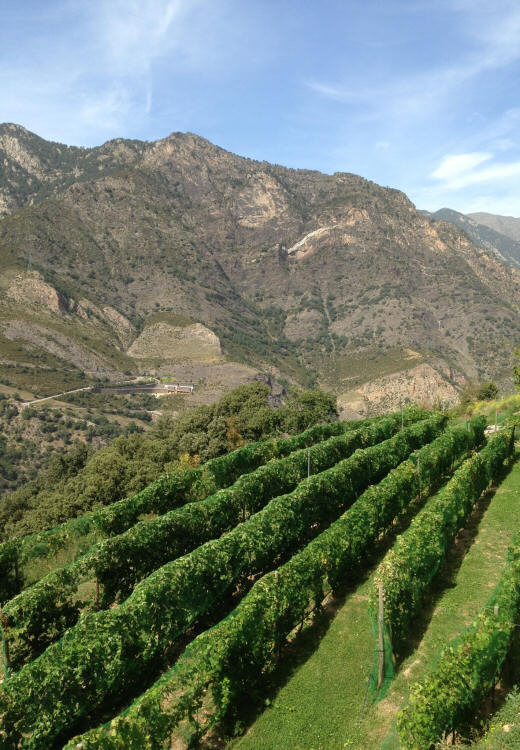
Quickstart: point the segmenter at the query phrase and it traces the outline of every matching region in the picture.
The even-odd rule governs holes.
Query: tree
[[[477,395],[477,400],[491,400],[495,399],[498,393],[498,388],[496,384],[492,381],[487,381],[482,384],[479,389]]]
[[[517,346],[514,350],[514,354],[519,362],[513,366],[513,379],[516,386],[520,391],[520,350]]]
[[[318,389],[300,391],[292,390],[286,403],[281,412],[281,425],[288,432],[294,434],[302,431],[315,424],[334,421],[338,418],[338,414],[335,396]]]

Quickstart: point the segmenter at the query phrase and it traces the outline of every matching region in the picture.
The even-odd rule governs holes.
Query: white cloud
[[[326,97],[334,100],[347,102],[352,101],[362,101],[365,99],[365,95],[359,91],[352,91],[342,87],[329,84],[322,83],[313,80],[311,81],[306,81],[305,84],[311,90]]]
[[[196,5],[196,0],[182,2],[178,0],[104,0],[89,7],[91,28],[94,42],[100,55],[105,58],[113,73],[127,75],[133,72],[142,73],[148,72],[153,61],[167,53],[178,44],[182,37],[181,26],[184,19]]]
[[[438,168],[432,173],[432,177],[443,180],[454,180],[468,172],[484,162],[492,158],[493,154],[482,152],[476,152],[474,153],[469,153],[453,155],[449,155],[443,158]]]
[[[491,160],[494,155],[487,153],[478,153],[472,153],[446,156],[431,176],[436,179],[442,181],[442,187],[447,190],[459,190],[467,187],[485,183],[504,182],[520,176],[520,161],[496,163],[481,169],[477,169],[481,163]]]
[[[94,97],[90,95],[85,95],[80,106],[79,114],[87,127],[102,128],[108,131],[116,132],[121,125],[124,118],[128,115],[132,108],[133,104],[132,97],[127,88],[116,83],[106,90],[98,94]]]

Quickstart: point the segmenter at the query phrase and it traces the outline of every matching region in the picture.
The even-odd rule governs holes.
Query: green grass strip
[[[517,626],[520,603],[520,535],[516,535],[509,548],[506,566],[496,590],[485,607],[467,630],[444,650],[432,672],[411,687],[409,700],[397,716],[397,725],[403,750],[429,750],[447,733],[458,729],[462,723],[473,718],[485,696],[489,693],[508,652],[513,630]]]
[[[424,598],[435,575],[446,559],[446,555],[458,532],[466,523],[474,504],[501,469],[504,461],[512,453],[514,446],[514,427],[505,429],[490,440],[480,452],[469,459],[458,469],[450,481],[423,509],[414,519],[408,529],[399,538],[378,568],[374,577],[370,595],[370,607],[374,621],[377,617],[378,605],[378,587],[382,584],[384,591],[384,617],[386,633],[395,654],[399,652],[410,630],[411,624],[423,605]]]

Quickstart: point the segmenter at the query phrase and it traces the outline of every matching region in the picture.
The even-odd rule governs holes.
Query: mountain
[[[487,217],[499,219],[508,217],[495,217],[490,214],[470,214],[466,215],[447,208],[444,208],[428,215],[434,220],[441,220],[451,222],[462,229],[476,246],[495,253],[507,264],[520,267],[520,219],[511,221],[519,221],[518,239],[514,239],[512,234],[508,234],[498,229],[499,221],[493,229],[491,222],[479,221],[477,217]]]
[[[481,212],[477,213],[468,214],[469,217],[475,221],[496,231],[520,243],[520,218],[499,215]]]
[[[210,399],[232,385],[259,377],[281,382],[318,383],[339,395],[339,404],[360,413],[407,400],[456,399],[457,388],[469,380],[508,377],[512,347],[520,340],[520,271],[505,264],[493,249],[478,247],[457,226],[422,215],[401,191],[381,187],[354,174],[295,170],[236,156],[191,133],[176,133],[153,143],[115,139],[98,148],[84,149],[50,143],[14,124],[0,125],[0,287],[0,379],[43,393],[51,380],[64,386],[90,378],[152,373],[197,380]]]

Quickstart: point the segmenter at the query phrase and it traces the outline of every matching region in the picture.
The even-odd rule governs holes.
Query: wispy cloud
[[[43,7],[40,19],[42,27],[48,25],[54,36],[51,42],[31,45],[29,40],[24,40],[27,45],[0,60],[0,120],[17,121],[49,138],[82,145],[94,145],[105,139],[127,133],[130,123],[134,129],[145,121],[152,111],[154,67],[167,59],[173,71],[190,57],[192,45],[196,47],[195,18],[198,11],[202,11],[209,0],[94,0],[87,4],[79,0],[59,0],[52,13]],[[41,40],[46,38],[42,29]]]
[[[434,65],[418,72],[411,66],[403,72],[394,74],[389,82],[385,76],[382,81],[380,76],[372,80],[369,72],[360,76],[357,68],[354,84],[349,74],[346,82],[339,79],[333,81],[313,79],[305,82],[308,89],[322,96],[338,101],[359,103],[374,116],[384,120],[390,115],[401,120],[411,117],[426,118],[435,110],[441,110],[460,89],[486,72],[506,67],[520,60],[520,9],[511,3],[502,3],[504,7],[502,16],[497,19],[497,7],[487,2],[467,3],[463,0],[458,5],[458,10],[469,12],[469,17],[465,21],[466,44],[462,49],[458,60],[447,65]]]
[[[481,169],[476,168],[482,163],[491,159],[493,154],[468,154],[452,155],[444,158],[438,168],[432,173],[432,177],[443,181],[443,187],[447,190],[458,190],[469,186],[507,180],[518,177],[520,173],[520,160],[507,163],[497,163]]]
[[[196,0],[111,0],[111,2],[100,2],[89,5],[89,23],[93,40],[99,54],[103,57],[113,73],[125,76],[134,73],[148,73],[153,61],[170,52],[182,39],[182,23],[197,4]]]
[[[305,82],[306,86],[313,91],[328,98],[338,101],[347,102],[362,102],[366,100],[366,94],[360,91],[354,91],[338,86],[317,82],[319,81],[310,80]]]
[[[489,153],[476,152],[463,154],[451,155],[444,157],[441,163],[432,174],[432,177],[443,180],[455,180],[466,174],[482,163],[492,158],[493,155]]]

